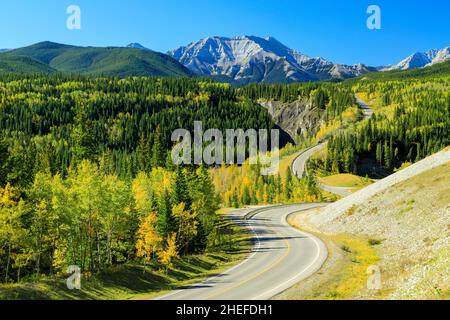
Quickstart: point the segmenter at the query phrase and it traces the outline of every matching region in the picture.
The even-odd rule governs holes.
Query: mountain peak
[[[382,71],[399,70],[404,70],[421,68],[426,67],[433,65],[437,63],[444,62],[450,60],[450,47],[446,47],[442,49],[432,49],[425,52],[416,52],[401,61],[397,64],[381,69]]]
[[[55,49],[66,48],[70,48],[74,47],[74,46],[58,43],[50,41],[41,41],[43,42],[39,42],[28,47],[32,47],[38,49],[42,48],[49,49]]]
[[[272,36],[268,36],[263,39],[267,41],[267,42],[280,44],[284,46],[284,44],[282,44],[279,40]]]
[[[230,38],[217,36],[205,38],[168,52],[171,56],[183,64],[193,72],[201,75],[224,76],[242,84],[257,82],[295,82],[340,79],[357,76],[368,71],[365,67],[357,66],[336,65],[322,58],[312,58],[289,48],[273,37],[261,37],[244,35]]]
[[[126,48],[142,49],[148,49],[139,43],[131,43],[127,45]]]

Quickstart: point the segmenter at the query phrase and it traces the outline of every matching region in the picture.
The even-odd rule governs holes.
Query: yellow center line
[[[284,239],[284,243],[285,242],[287,246],[287,250],[285,254],[281,257],[278,259],[267,268],[257,273],[251,277],[238,283],[235,285],[224,289],[220,291],[207,296],[203,299],[207,300],[211,299],[213,297],[220,295],[229,291],[236,288],[240,287],[245,284],[259,277],[265,273],[266,273],[281,263],[288,256],[291,251],[291,245],[290,245],[288,240]],[[275,231],[276,234],[280,236],[284,236],[279,232]]]

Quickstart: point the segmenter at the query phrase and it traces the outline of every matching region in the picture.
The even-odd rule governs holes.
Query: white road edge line
[[[318,242],[316,237],[310,234],[301,231],[289,225],[287,221],[287,217],[293,213],[288,213],[281,218],[281,223],[284,225],[289,227],[299,233],[303,235],[307,235],[311,239],[312,239],[318,250],[315,258],[311,264],[309,265],[299,273],[293,277],[282,283],[276,287],[271,289],[260,295],[250,300],[264,300],[269,299],[281,292],[289,288],[298,282],[297,279],[299,278],[313,266],[314,266],[319,259],[321,255],[321,247]],[[327,256],[328,254],[326,251],[325,255]],[[278,289],[282,287],[284,289]],[[325,249],[324,244],[322,243]],[[319,268],[320,269],[323,263]]]
[[[245,223],[248,229],[253,233],[256,238],[256,243],[254,247],[252,249],[252,253],[248,257],[238,264],[215,276],[204,280],[198,284],[205,284],[226,274],[240,267],[246,263],[254,257],[257,253],[261,247],[261,243],[259,235],[255,232],[254,227],[249,224],[249,220],[245,220]],[[160,297],[155,298],[152,300],[164,300],[183,291],[187,289],[181,289],[167,294]],[[258,210],[262,210],[260,208],[249,212],[243,216],[244,219],[246,215]],[[269,209],[271,208],[266,208]]]
[[[325,261],[328,254],[326,247],[318,238],[308,233],[299,230],[291,226],[287,221],[287,217],[297,211],[293,211],[282,216],[280,222],[285,226],[304,236],[306,235],[308,238],[312,239],[318,250],[314,261],[299,273],[293,277],[274,288],[273,288],[258,296],[248,300],[266,300],[271,298],[277,294],[291,287],[297,283],[299,278],[313,266],[319,259],[321,255],[321,247],[318,241],[320,241],[325,252],[325,259],[319,267],[318,270],[320,269]],[[203,284],[222,276],[241,266],[246,263],[256,255],[261,246],[260,236],[255,232],[254,227],[250,225],[248,220],[245,221],[248,228],[256,237],[257,243],[252,250],[253,252],[247,258],[237,265],[211,278],[209,278],[199,283],[199,284]],[[186,290],[187,289],[181,289],[160,297],[155,298],[152,300],[163,300]],[[269,207],[256,209],[247,213],[246,215],[256,211],[261,210],[258,214],[262,212],[274,209],[279,206],[271,206]],[[296,205],[288,205],[292,207]],[[284,288],[280,289],[279,288],[284,286]],[[313,205],[310,209],[315,207]],[[304,210],[297,210],[302,211]]]

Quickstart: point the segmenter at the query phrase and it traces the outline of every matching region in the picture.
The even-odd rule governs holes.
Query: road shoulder
[[[328,251],[328,257],[321,269],[313,275],[273,298],[275,300],[329,300],[338,299],[340,300],[369,298],[380,299],[387,293],[382,291],[371,291],[367,289],[367,278],[368,280],[367,268],[376,263],[379,259],[376,250],[370,246],[366,238],[359,238],[344,234],[337,235],[324,233],[312,227],[307,220],[307,216],[315,209],[294,214],[289,217],[288,221],[293,227],[312,234],[319,238],[326,244]]]

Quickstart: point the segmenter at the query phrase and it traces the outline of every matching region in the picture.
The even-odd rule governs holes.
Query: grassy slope
[[[58,71],[72,73],[77,73],[89,75],[121,76],[119,77],[132,76],[191,76],[190,71],[175,60],[166,55],[148,50],[112,47],[103,48],[91,47],[78,47],[59,44],[48,42],[43,42],[30,46],[14,50],[1,54],[0,57],[10,58],[25,57],[32,59]]]
[[[331,186],[337,187],[360,188],[364,187],[371,184],[372,181],[370,179],[366,179],[362,177],[351,174],[339,174],[335,175],[324,177],[319,178],[319,181],[324,184]]]
[[[276,300],[337,300],[354,299],[358,291],[362,289],[366,286],[367,278],[367,268],[375,264],[380,260],[376,248],[371,240],[363,237],[358,237],[347,234],[341,234],[335,235],[325,234],[299,221],[296,216],[289,218],[289,223],[295,227],[309,232],[318,236],[325,242],[328,248],[329,254],[326,262],[320,271],[311,277],[275,297]],[[385,292],[376,292],[376,298],[381,297]]]
[[[246,230],[226,222],[232,230],[230,243],[226,246],[205,254],[189,256],[177,259],[167,273],[156,266],[147,269],[145,274],[141,265],[126,265],[113,268],[104,273],[86,278],[82,277],[82,289],[72,291],[67,289],[65,277],[56,278],[33,282],[0,286],[0,300],[11,299],[50,299],[65,300],[69,299],[102,300],[150,299],[169,290],[200,281],[230,267],[247,256],[251,249],[250,236]]]
[[[299,151],[281,158],[279,164],[279,172],[282,179],[286,179],[287,174],[288,170],[291,170],[291,167],[294,160],[300,155],[301,151]]]

